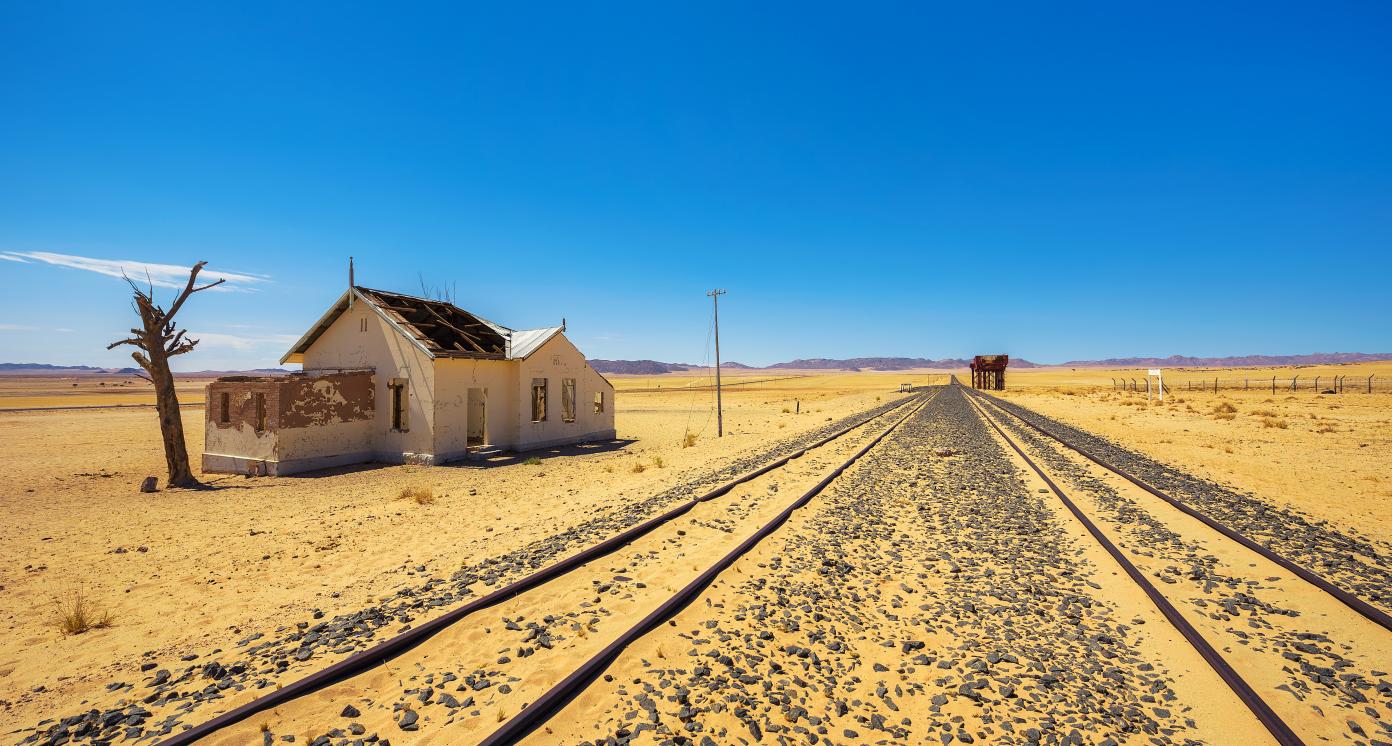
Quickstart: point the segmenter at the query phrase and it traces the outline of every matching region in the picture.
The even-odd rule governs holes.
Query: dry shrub
[[[1315,430],[1316,433],[1329,433],[1336,432],[1337,428],[1332,424],[1327,422],[1319,425]]]
[[[540,465],[544,462],[538,457],[534,456],[526,459],[522,462],[524,465],[535,466]]]
[[[1237,412],[1238,410],[1234,405],[1225,401],[1214,405],[1213,410],[1213,414],[1232,414]]]
[[[642,473],[648,468],[641,462],[635,462],[631,468],[630,471],[635,474]]]
[[[1270,410],[1262,409],[1252,410],[1250,414],[1255,417],[1273,418],[1278,417],[1278,413]]]
[[[425,486],[409,486],[402,489],[399,495],[399,499],[410,499],[420,505],[429,505],[434,503],[437,499],[431,487]]]
[[[783,407],[781,411],[781,413],[786,414],[792,413],[791,409],[787,407]]]
[[[689,431],[684,434],[682,442],[682,448],[688,448],[694,446],[698,440],[698,435]]]
[[[90,630],[110,627],[114,622],[114,618],[110,611],[101,609],[89,599],[80,587],[70,592],[67,598],[58,600],[59,612],[59,629],[65,635],[77,635]]]
[[[1267,416],[1269,417],[1263,417],[1262,424],[1264,428],[1286,429],[1288,425],[1287,421],[1280,418]]]
[[[1229,412],[1220,412],[1213,415],[1214,419],[1219,420],[1232,420],[1236,418],[1236,414]]]
[[[661,456],[654,456],[652,460],[652,465],[656,468],[665,468],[665,462]]]

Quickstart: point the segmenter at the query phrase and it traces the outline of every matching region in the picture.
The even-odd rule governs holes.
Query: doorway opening
[[[467,443],[469,447],[483,446],[489,444],[487,414],[487,388],[469,388],[467,395]]]

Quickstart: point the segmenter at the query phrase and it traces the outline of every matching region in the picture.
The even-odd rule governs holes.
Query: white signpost
[[[1163,403],[1163,395],[1164,393],[1161,369],[1148,369],[1148,375],[1157,377],[1157,386],[1159,393],[1159,401]]]

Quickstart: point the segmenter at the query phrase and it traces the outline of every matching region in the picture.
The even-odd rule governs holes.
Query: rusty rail
[[[775,460],[558,562],[368,649],[354,654],[328,667],[198,725],[159,741],[160,746],[185,746],[264,711],[307,695],[375,667],[387,660],[401,655],[470,615],[487,608],[498,605],[617,550],[668,522],[688,512],[701,503],[723,496],[738,486],[770,472],[854,430],[919,401],[919,409],[928,400],[922,395],[905,397],[903,402],[879,414],[838,430],[793,453]]]
[[[1065,441],[1057,436],[996,403],[994,397],[982,395],[1000,410],[1009,413],[1014,418],[1035,430],[1121,477],[1186,514],[1198,520],[1226,537],[1259,554],[1333,597],[1359,614],[1385,629],[1392,631],[1392,615],[1374,606],[1355,595],[1339,587],[1322,576],[1277,553],[1266,546],[1214,519],[1124,470],[1105,461]]]
[[[940,390],[930,397],[922,398],[919,405],[873,439],[734,549],[708,568],[689,584],[678,591],[664,603],[483,740],[479,746],[496,746],[515,743],[539,727],[583,691],[631,644],[672,617],[696,599],[717,576],[785,523],[795,511],[804,506],[846,470],[939,394]]]
[[[1303,746],[1303,741],[1271,707],[1182,615],[1145,575],[1099,528],[986,412],[974,395],[968,398],[983,418],[1047,485],[1050,489],[1127,574],[1146,594],[1163,615],[1203,658],[1269,732],[1281,746]]]

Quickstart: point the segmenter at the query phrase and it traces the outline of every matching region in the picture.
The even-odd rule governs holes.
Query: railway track
[[[907,417],[902,410],[916,411],[935,394],[926,392],[903,400],[869,417],[850,424],[820,438],[791,453],[764,464],[658,515],[438,617],[256,699],[182,732],[169,734],[157,743],[178,746],[216,737],[222,732],[259,714],[304,697],[386,663],[478,613],[499,606],[605,557],[686,515],[701,505],[716,500],[757,479],[777,473],[789,465],[835,443],[844,437],[884,419],[897,417],[890,431]],[[873,442],[885,437],[882,432]]]
[[[750,743],[768,739],[837,743],[894,742],[1114,743],[1136,737],[1158,744],[1257,738],[1259,726],[1281,746],[1344,738],[1363,744],[1391,738],[1392,686],[1379,668],[1392,660],[1392,642],[1376,618],[1287,566],[1298,564],[1228,535],[1157,488],[1063,441],[994,399],[954,385],[911,397],[831,432],[701,495],[433,620],[160,743],[242,743],[300,732],[310,746],[351,744],[375,723],[386,740],[485,743],[616,743],[656,736],[677,744]],[[789,480],[801,485],[792,501],[776,496]],[[917,697],[912,720],[894,703]]]
[[[1384,673],[1377,668],[1392,660],[1387,614],[1259,543],[1218,522],[1124,470],[1057,437],[987,395],[975,392],[968,396],[981,417],[1026,464],[1157,607],[1165,617],[1281,745],[1365,732],[1366,727],[1349,718],[1345,728],[1310,727],[1309,706],[1319,713],[1370,701],[1365,694],[1338,684],[1360,680],[1359,667],[1374,676]],[[1166,576],[1156,558],[1168,548],[1185,550],[1168,558],[1203,556],[1205,546],[1223,545],[1206,558],[1216,560],[1189,572],[1191,580],[1203,580],[1204,594]],[[1253,634],[1265,637],[1279,647],[1285,635],[1298,641],[1282,655],[1226,655],[1218,649],[1241,651]],[[1242,609],[1232,602],[1217,614],[1206,614],[1215,586],[1244,587]],[[1326,648],[1297,640],[1318,640],[1342,651],[1333,655],[1340,666],[1328,669],[1300,659],[1325,653]],[[1300,663],[1302,674],[1321,668],[1340,677],[1326,675],[1282,677],[1292,671],[1291,663]],[[1256,632],[1235,631],[1231,622],[1245,611]],[[1392,690],[1384,685],[1366,687],[1371,694],[1382,694],[1383,704],[1392,704]],[[1303,695],[1287,699],[1278,689],[1294,693],[1292,683]],[[1265,574],[1276,568],[1287,571],[1291,577]],[[1064,454],[1074,454],[1083,461],[1072,464]],[[1160,501],[1146,507],[1145,495]],[[1198,525],[1182,526],[1187,517]],[[1366,728],[1379,727],[1375,717]],[[1263,567],[1262,575],[1248,568]],[[1256,687],[1248,679],[1265,682]]]
[[[709,566],[698,576],[670,597],[648,615],[627,630],[597,654],[587,660],[534,702],[480,742],[482,746],[498,746],[517,742],[538,728],[589,686],[626,648],[671,618],[697,598],[720,574],[786,523],[793,513],[804,506],[930,401],[930,396],[867,443],[738,545]]]
[[[973,405],[982,417],[1040,478],[1134,582],[1140,586],[1165,617],[1200,654],[1234,693],[1262,724],[1280,745],[1293,746],[1304,743],[1294,731],[1252,687],[1193,626],[1168,599],[1098,526],[1061,488],[1005,431],[972,395]]]

